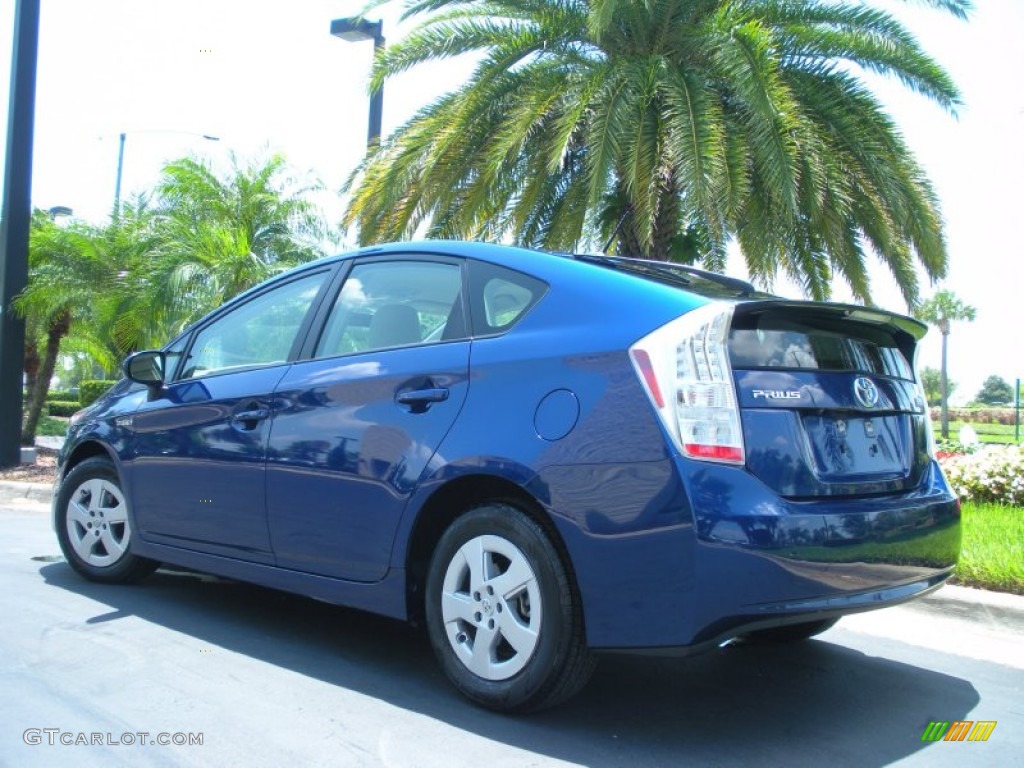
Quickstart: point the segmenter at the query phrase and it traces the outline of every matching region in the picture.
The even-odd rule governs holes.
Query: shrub
[[[66,389],[62,390],[54,389],[50,389],[47,394],[46,397],[47,402],[54,401],[63,401],[61,402],[77,401],[78,393]]]
[[[69,417],[82,408],[78,401],[66,400],[47,400],[47,406],[48,412],[50,416]]]
[[[118,382],[111,380],[86,380],[81,382],[80,387],[80,400],[81,408],[90,405],[108,390]]]
[[[954,456],[975,453],[983,448],[981,443],[964,444],[955,439],[951,438],[946,440],[936,439],[936,457],[941,460]]]
[[[941,458],[940,463],[951,486],[961,500],[979,502],[992,502],[1024,507],[1024,449],[1018,446],[989,446],[984,450],[968,455],[957,455]]]
[[[981,424],[994,424],[1011,425],[1015,424],[1015,408],[982,407],[978,408],[949,408],[948,413],[949,422],[959,422]],[[933,422],[938,422],[942,411],[938,408],[930,408],[930,417]]]
[[[57,436],[62,437],[66,435],[68,428],[68,422],[48,416],[45,416],[40,419],[37,429],[37,435],[42,436]]]

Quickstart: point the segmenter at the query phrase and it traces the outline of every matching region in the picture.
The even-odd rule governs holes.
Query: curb
[[[947,584],[937,591],[912,603],[936,609],[947,615],[973,621],[982,621],[1005,625],[1010,629],[1024,633],[1024,596],[1013,594],[957,585]]]
[[[28,501],[45,504],[51,504],[53,489],[49,484],[14,481],[0,481],[0,503],[11,502]]]

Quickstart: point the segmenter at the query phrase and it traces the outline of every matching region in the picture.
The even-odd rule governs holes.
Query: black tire
[[[838,622],[839,618],[821,620],[787,625],[750,632],[743,636],[744,643],[752,644],[780,644],[803,641],[827,631]]]
[[[430,563],[425,590],[425,616],[430,641],[444,671],[456,688],[477,704],[496,711],[521,713],[545,709],[567,700],[586,684],[595,666],[595,658],[586,645],[580,600],[555,548],[539,524],[512,505],[495,503],[477,507],[456,519],[441,537]],[[465,553],[472,549],[479,564],[475,580]],[[442,604],[449,606],[448,622]]]
[[[95,457],[85,460],[71,470],[61,483],[56,502],[55,523],[59,544],[69,565],[88,580],[104,583],[133,583],[149,575],[158,567],[158,563],[132,554],[130,550],[131,533],[127,504],[116,469],[108,459]]]

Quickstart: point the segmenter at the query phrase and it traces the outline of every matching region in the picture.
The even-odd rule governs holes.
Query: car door
[[[192,334],[184,358],[175,366],[177,373],[158,395],[142,405],[132,418],[132,457],[127,468],[135,517],[143,540],[259,562],[273,563],[266,518],[264,474],[273,392],[294,357],[332,270],[325,268],[290,278],[261,292],[211,319]]]
[[[391,258],[356,262],[343,283],[309,358],[292,366],[279,384],[274,398],[278,402],[269,439],[267,474],[268,517],[272,545],[280,566],[316,574],[366,582],[385,576],[396,530],[406,501],[459,412],[467,392],[470,343],[465,332],[461,265],[456,261]]]

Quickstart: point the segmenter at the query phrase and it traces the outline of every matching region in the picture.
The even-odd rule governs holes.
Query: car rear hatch
[[[575,257],[705,296],[712,301],[688,311],[637,341],[629,350],[633,365],[671,440],[685,458],[743,466],[782,497],[797,500],[841,496],[865,496],[905,492],[920,485],[931,460],[929,416],[914,371],[916,347],[928,328],[917,320],[885,310],[848,305],[789,300],[761,293],[744,281],[680,265],[601,256]]]
[[[782,496],[792,498],[896,493],[918,486],[929,461],[929,426],[925,403],[913,373],[915,346],[927,328],[910,318],[880,310],[849,306],[772,300],[736,304],[728,336],[729,357],[736,386],[748,470]]]
[[[923,393],[915,379],[913,363],[917,344],[927,331],[924,325],[908,317],[872,308],[758,297],[747,301],[714,301],[685,313],[641,339],[629,349],[633,363],[672,441],[684,457],[743,466],[780,496],[794,500],[899,493],[918,487],[930,461],[930,429]]]

